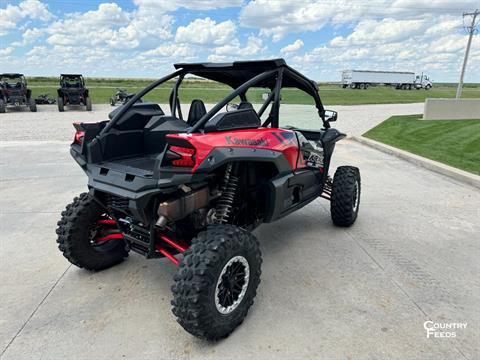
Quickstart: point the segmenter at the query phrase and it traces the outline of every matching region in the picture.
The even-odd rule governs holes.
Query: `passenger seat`
[[[207,113],[205,105],[203,101],[198,99],[193,99],[189,111],[187,123],[189,126],[193,126]]]

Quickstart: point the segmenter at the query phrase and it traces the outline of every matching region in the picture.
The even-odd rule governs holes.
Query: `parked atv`
[[[13,107],[17,108],[22,107],[29,107],[30,111],[36,112],[37,108],[34,99],[31,98],[31,90],[27,88],[27,83],[23,74],[17,73],[5,73],[0,75],[0,113],[5,113],[7,107]]]
[[[42,94],[35,98],[35,103],[38,105],[49,105],[56,104],[56,100],[52,98],[49,97],[49,94]]]
[[[78,74],[60,74],[60,86],[57,91],[58,96],[57,103],[59,111],[62,112],[65,110],[65,106],[74,105],[84,105],[87,111],[92,111],[92,105],[91,98],[89,94],[89,90],[86,88],[84,79],[82,75]]]
[[[70,152],[88,176],[88,191],[75,198],[62,213],[57,229],[59,249],[72,264],[93,271],[109,268],[123,261],[131,250],[148,258],[166,258],[178,267],[173,286],[173,312],[182,327],[195,336],[210,340],[225,338],[242,322],[253,303],[260,280],[262,258],[258,241],[251,231],[261,224],[276,221],[321,197],[330,201],[331,217],[335,225],[343,227],[353,225],[358,215],[360,200],[360,173],[357,167],[343,166],[337,167],[333,180],[329,175],[330,161],[337,141],[346,136],[329,125],[338,115],[324,109],[315,83],[287,65],[282,58],[276,60],[235,62],[228,64],[175,64],[176,71],[149,85],[112,113],[109,120],[92,123],[74,123],[76,131]],[[192,75],[221,83],[236,89],[207,112],[202,99],[193,100],[187,118],[183,117],[178,93],[184,77]],[[279,116],[281,93],[286,88],[297,88],[312,98],[318,117],[318,128],[308,130],[287,125]],[[170,96],[170,115],[166,115],[161,107],[154,103],[135,103],[143,96],[173,78],[177,79]],[[270,92],[257,112],[247,100],[248,89],[264,87]],[[236,96],[243,100],[236,106],[227,106]]]
[[[123,105],[127,103],[134,95],[135,97],[135,93],[129,93],[125,90],[123,89],[117,88],[117,91],[114,96],[110,98],[110,102],[111,106],[115,106],[118,102],[119,103]],[[142,102],[142,100],[138,98],[137,102]]]

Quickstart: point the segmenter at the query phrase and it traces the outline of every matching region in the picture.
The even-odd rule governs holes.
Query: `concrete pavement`
[[[69,265],[56,248],[55,225],[61,210],[76,195],[85,190],[86,177],[68,154],[68,141],[73,135],[70,122],[101,113],[72,112],[60,119],[38,118],[29,113],[29,120],[10,124],[16,118],[0,118],[1,141],[0,148],[0,347],[1,359],[260,359],[479,359],[480,317],[479,212],[480,194],[477,189],[348,140],[339,143],[332,165],[352,164],[360,167],[362,174],[362,202],[357,223],[349,229],[336,228],[331,224],[328,203],[320,199],[275,224],[263,225],[254,232],[260,241],[264,259],[262,280],[256,301],[244,323],[228,338],[214,345],[193,338],[176,323],[170,311],[170,288],[175,268],[168,260],[146,260],[134,253],[121,265],[100,273],[90,273]],[[440,323],[467,322],[467,328],[458,330],[455,338],[427,338],[423,323],[429,320]],[[339,120],[338,129],[353,132],[354,128]]]

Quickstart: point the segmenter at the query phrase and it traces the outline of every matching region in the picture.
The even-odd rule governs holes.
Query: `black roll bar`
[[[152,83],[142,90],[140,91],[127,102],[114,117],[114,118],[110,120],[107,124],[100,132],[97,136],[98,137],[108,132],[125,113],[129,110],[132,105],[136,103],[138,99],[139,99],[152,90],[161,84],[177,76],[181,75],[184,71],[182,68]]]
[[[209,111],[203,116],[199,120],[192,128],[188,130],[188,134],[194,132],[203,127],[208,120],[237,96],[256,84],[257,83],[267,78],[280,71],[282,71],[278,69],[274,69],[260,74],[254,77],[243,84],[237,88]]]

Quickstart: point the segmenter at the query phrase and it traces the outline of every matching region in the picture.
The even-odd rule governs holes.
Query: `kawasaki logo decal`
[[[237,145],[258,146],[268,146],[268,140],[264,138],[257,139],[239,138],[228,136],[227,135],[226,140],[228,144]]]

